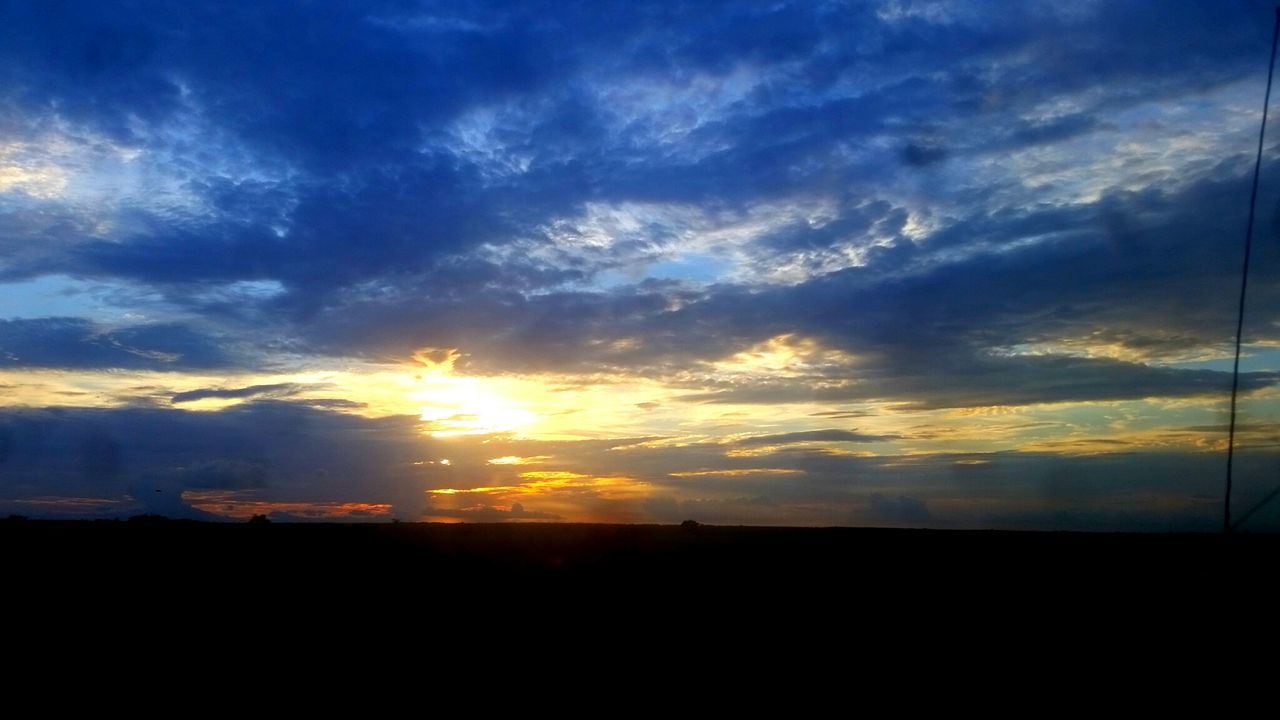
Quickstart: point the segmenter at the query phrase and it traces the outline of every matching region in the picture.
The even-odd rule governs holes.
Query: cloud
[[[427,6],[412,12],[393,2],[334,7],[323,13],[270,1],[232,10],[198,2],[168,9],[105,8],[89,3],[5,10],[6,126],[53,133],[59,121],[73,129],[60,143],[97,137],[152,173],[163,191],[116,196],[106,217],[77,222],[75,203],[44,203],[38,216],[59,212],[89,231],[82,242],[62,223],[28,231],[51,242],[16,244],[5,252],[23,256],[10,273],[72,271],[159,283],[276,279],[286,285],[294,308],[313,311],[335,288],[426,271],[449,255],[531,236],[591,201],[719,202],[728,208],[844,187],[857,196],[894,177],[895,153],[875,150],[886,139],[914,164],[935,164],[940,152],[1054,143],[1097,131],[1099,112],[1115,113],[1150,99],[1203,92],[1251,73],[1253,30],[1247,13],[1178,8],[1160,14],[1163,31],[1134,44],[1126,32],[1152,21],[1140,8],[1094,8],[1071,15],[1041,8],[978,7],[942,22],[917,16],[892,19],[873,6],[744,8],[721,2],[676,12],[656,30],[648,3],[599,8],[492,3],[476,8]],[[1087,108],[1045,118],[1039,107],[1063,96]],[[1190,30],[1208,39],[1194,49],[1168,39]],[[516,165],[495,175],[494,157]],[[234,44],[242,50],[229,60],[224,49]],[[306,28],[281,40],[283,28]]]
[[[165,515],[173,515],[189,505],[181,499],[184,490],[224,490],[269,489],[291,495],[291,500],[318,502],[366,501],[371,496],[387,504],[417,502],[421,494],[411,481],[412,461],[431,449],[432,441],[419,432],[416,418],[369,419],[287,402],[258,400],[216,412],[193,412],[161,408],[6,410],[0,413],[0,475],[5,489],[0,492],[11,499],[37,495],[111,496],[132,515],[140,502],[153,511],[163,501]]]
[[[860,433],[855,431],[832,429],[805,431],[777,434],[751,436],[734,441],[734,444],[744,446],[779,445],[819,442],[850,442],[861,443],[880,442],[898,438],[898,435],[877,435]]]
[[[1230,380],[1221,370],[1179,366],[1177,362],[1223,356],[1230,338],[1239,260],[1203,238],[1220,235],[1219,218],[1228,217],[1248,184],[1244,172],[1223,177],[1211,172],[1170,189],[1111,193],[1092,205],[1025,209],[959,218],[907,252],[785,286],[717,285],[698,292],[639,285],[606,292],[561,292],[527,296],[495,292],[467,301],[425,301],[435,312],[409,312],[425,302],[414,294],[355,301],[315,318],[307,331],[318,352],[349,352],[350,347],[403,356],[430,339],[464,349],[481,370],[596,372],[621,368],[700,387],[686,401],[763,402],[905,400],[923,408],[1197,396],[1224,392]],[[746,385],[716,379],[714,372],[677,374],[784,334],[798,334],[857,359],[849,365],[827,364],[809,377],[761,377]],[[1252,288],[1251,339],[1274,340],[1272,319],[1280,303],[1280,286],[1261,274]],[[1245,374],[1242,387],[1252,391],[1276,382],[1272,371]],[[1254,260],[1267,267],[1280,263],[1270,248]]]
[[[244,489],[266,487],[269,463],[261,461],[229,460],[216,459],[185,466],[175,472],[175,476],[179,485],[184,488],[215,489]]]
[[[646,436],[751,432],[712,426],[724,405],[768,405],[769,425],[739,444],[780,446],[766,461],[728,458],[715,440],[659,449],[613,438],[594,444],[456,440],[453,471],[428,463],[436,446],[413,418],[357,418],[363,398],[301,399],[302,383],[206,387],[172,395],[175,406],[202,400],[242,400],[236,407],[203,415],[175,408],[4,410],[5,491],[26,503],[56,490],[83,503],[195,512],[181,494],[198,489],[281,494],[245,502],[314,503],[279,513],[346,512],[363,501],[415,517],[429,488],[518,485],[521,478],[487,458],[547,456],[546,471],[618,477],[618,457],[664,513],[727,521],[1017,523],[1050,516],[1044,504],[969,515],[949,482],[983,483],[975,496],[1009,500],[1007,484],[1028,476],[1057,493],[1049,456],[999,457],[975,470],[910,460],[919,477],[815,443],[883,442],[898,450],[924,443],[923,433],[886,431],[914,413],[942,426],[955,408],[1128,402],[1158,422],[1156,403],[1225,397],[1250,167],[1259,74],[1268,15],[1249,3],[1177,4],[1154,14],[1142,4],[960,3],[411,3],[377,0],[317,8],[295,3],[9,3],[0,10],[0,279],[24,307],[0,323],[0,370],[59,394],[55,373],[72,371],[87,389],[100,371],[217,372],[233,378],[251,369],[395,368],[424,347],[458,349],[460,375],[552,374],[567,384],[640,383],[655,390],[632,403]],[[1263,410],[1279,377],[1269,348],[1280,341],[1280,243],[1257,242],[1247,320],[1246,403]],[[1141,464],[1061,458],[1132,439],[1084,430],[1072,436],[1036,438],[1064,468],[1130,485]],[[1092,485],[1052,495],[1063,526],[1127,523],[1087,503],[1132,500]],[[1205,509],[1142,484],[1194,527]],[[1265,150],[1263,208],[1275,208],[1275,148]],[[524,511],[577,519],[585,500],[564,501]],[[818,418],[853,418],[868,432],[814,428]],[[466,517],[513,518],[514,505],[483,505]],[[629,498],[618,517],[650,519],[643,502]],[[1208,402],[1176,428],[1212,424]],[[583,411],[591,435],[606,432]],[[1278,236],[1269,218],[1259,237]]]
[[[886,496],[880,493],[873,493],[867,497],[867,513],[878,522],[897,526],[916,527],[928,525],[932,519],[926,502],[909,496]]]
[[[553,513],[526,510],[522,504],[514,503],[507,509],[485,505],[458,509],[447,509],[428,506],[423,509],[422,514],[426,518],[450,518],[461,519],[471,522],[498,522],[522,520],[534,520],[549,521],[562,520],[562,517]]]
[[[947,158],[948,154],[945,148],[937,144],[927,143],[910,142],[902,147],[900,154],[903,161],[909,165],[919,167],[925,167],[941,162]]]
[[[279,401],[260,401],[211,412],[150,408],[3,411],[0,421],[0,510],[36,516],[128,516],[143,511],[178,517],[238,517],[275,511],[310,517],[342,517],[365,512],[414,520],[430,515],[481,521],[622,518],[635,522],[698,520],[702,522],[817,525],[858,524],[1087,529],[1214,529],[1220,521],[1221,454],[1178,450],[1157,452],[1092,451],[1085,455],[1027,452],[907,455],[835,455],[799,442],[768,456],[734,457],[715,444],[633,446],[615,451],[616,440],[566,441],[487,436],[441,440],[422,435],[417,418],[371,419]],[[1274,450],[1258,449],[1237,457],[1242,503],[1273,488]],[[525,477],[527,466],[487,463],[497,454],[526,457],[543,456],[541,476]],[[450,465],[419,463],[448,454]],[[461,488],[452,494],[430,495],[432,488]],[[436,501],[457,497],[455,506]]]
[[[279,398],[289,397],[313,388],[315,386],[293,383],[277,383],[250,386],[239,388],[221,389],[207,388],[176,393],[171,399],[172,403],[177,404],[213,398],[220,399]]]
[[[852,410],[834,410],[832,411],[822,411],[810,413],[810,416],[818,417],[822,417],[834,419],[842,419],[860,417],[866,417],[872,414],[868,411]]]
[[[0,319],[0,366],[78,369],[102,368],[170,370],[215,368],[230,365],[233,359],[214,338],[191,328],[176,324],[137,325],[113,329],[103,329],[86,320],[77,318]]]

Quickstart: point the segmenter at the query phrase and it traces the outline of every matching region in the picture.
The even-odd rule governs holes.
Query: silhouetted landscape
[[[1041,533],[834,528],[726,527],[695,525],[499,524],[365,524],[209,523],[141,517],[126,521],[0,521],[0,546],[12,549],[5,568],[13,593],[72,584],[134,594],[158,589],[234,595],[246,588],[299,593],[356,583],[378,596],[389,588],[444,588],[462,598],[500,588],[520,593],[623,592],[631,602],[641,596],[689,600],[733,596],[752,603],[771,597],[851,600],[861,604],[928,603],[945,597],[948,607],[977,609],[988,601],[1043,603],[1045,608],[1097,609],[1115,597],[1154,599],[1167,606],[1224,592],[1234,597],[1265,585],[1280,550],[1280,535]]]
[[[74,648],[101,647],[106,662],[142,655],[186,672],[174,649],[232,658],[224,675],[238,681],[242,657],[262,664],[249,680],[290,672],[278,651],[303,646],[317,663],[423,657],[497,684],[567,649],[576,662],[553,667],[570,681],[581,668],[611,672],[610,653],[649,662],[638,689],[714,678],[713,651],[783,664],[823,661],[852,712],[877,685],[856,677],[863,663],[910,679],[944,647],[1006,697],[1008,679],[984,665],[993,656],[1050,676],[1000,639],[1076,663],[1051,701],[1090,681],[1097,660],[1133,665],[1117,678],[1138,685],[1133,649],[1161,652],[1258,640],[1275,621],[1274,571],[1280,548],[1280,148],[1270,125],[1280,12],[1260,0],[1059,3],[1009,0],[589,0],[582,2],[0,0],[0,600],[10,657],[44,649],[51,657],[27,665],[58,679]],[[154,699],[152,679],[139,671],[118,695]],[[756,682],[730,676],[736,695],[750,698]],[[442,686],[427,667],[413,689]]]
[[[1031,657],[1062,665],[1085,656],[1090,668],[1123,668],[1143,655],[1169,661],[1203,649],[1256,645],[1274,613],[1273,571],[1280,535],[1097,534],[655,525],[528,524],[351,524],[211,523],[142,518],[128,521],[0,521],[0,547],[6,548],[3,591],[14,633],[42,637],[41,652],[56,653],[63,643],[130,642],[140,636],[183,654],[208,646],[248,646],[255,665],[268,673],[274,658],[314,653],[309,662],[332,662],[336,648],[345,648],[350,662],[379,647],[384,662],[407,646],[441,662],[494,662],[497,657],[592,657],[591,672],[611,672],[615,660],[640,663],[642,648],[689,672],[714,657],[759,668],[783,667],[838,674],[841,656],[873,659],[885,673],[916,672],[923,662],[956,677],[983,677],[997,663],[1013,663],[1020,674],[1045,672]],[[935,666],[951,655],[975,659],[946,669]]]

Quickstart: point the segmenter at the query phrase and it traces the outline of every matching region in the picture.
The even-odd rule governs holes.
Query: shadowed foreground
[[[1162,597],[1164,603],[1223,593],[1235,595],[1261,585],[1280,554],[1280,535],[1145,535],[749,527],[541,524],[225,524],[137,519],[130,521],[0,521],[0,543],[9,550],[8,575],[34,589],[70,584],[131,591],[229,588],[292,591],[320,588],[360,589],[373,595],[390,588],[466,593],[494,587],[555,592],[589,586],[596,590],[690,598],[718,594],[841,596],[862,599],[943,597],[962,605],[973,599],[1037,595],[1050,605],[1125,596]]]
[[[1164,667],[1203,683],[1199,662],[1270,645],[1276,596],[1267,576],[1274,571],[1280,536],[1106,535],[847,529],[576,525],[467,525],[213,524],[165,521],[96,522],[0,521],[0,545],[5,551],[6,638],[28,655],[62,663],[69,648],[99,648],[102,667],[118,666],[118,647],[149,648],[163,675],[189,672],[181,657],[208,660],[211,647],[236,650],[235,673],[270,679],[289,667],[362,668],[378,673],[420,672],[419,662],[437,663],[466,678],[479,669],[513,667],[558,677],[600,674],[667,688],[701,686],[712,669],[735,668],[743,688],[775,688],[780,678],[795,673],[808,695],[843,687],[855,665],[915,687],[921,677],[948,679],[982,694],[990,684],[1029,681],[1129,688],[1134,667]],[[331,680],[337,687],[349,682],[342,669]]]
[[[1280,554],[1280,536],[1116,535],[845,529],[578,525],[294,524],[212,524],[158,520],[119,522],[0,521],[0,546],[6,550],[4,591],[11,638],[27,636],[48,650],[98,637],[235,643],[254,639],[327,657],[334,647],[418,646],[465,653],[540,643],[626,654],[629,648],[701,648],[749,662],[770,647],[769,664],[824,657],[827,649],[875,647],[882,662],[918,663],[925,646],[963,653],[1000,646],[1008,652],[1063,660],[1079,653],[1123,665],[1138,651],[1150,657],[1208,657],[1226,647],[1266,644],[1276,599],[1269,577]],[[1099,657],[1099,647],[1122,648],[1122,654]]]

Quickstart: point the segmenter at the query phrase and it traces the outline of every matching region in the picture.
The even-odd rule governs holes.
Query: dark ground
[[[215,524],[169,521],[76,522],[0,520],[3,579],[0,588],[0,643],[24,674],[5,676],[11,693],[67,675],[115,677],[100,697],[175,687],[190,701],[234,697],[253,688],[309,698],[353,689],[402,702],[483,687],[471,702],[586,702],[598,688],[611,688],[609,704],[666,713],[696,694],[717,706],[727,698],[746,710],[765,697],[782,698],[787,714],[828,712],[840,705],[991,709],[993,702],[1040,708],[1126,694],[1144,708],[1152,697],[1180,706],[1188,695],[1228,687],[1241,702],[1273,684],[1280,535],[1138,535],[607,525]],[[108,705],[72,687],[57,692]]]
[[[123,588],[229,585],[260,590],[337,586],[468,588],[472,586],[527,586],[552,591],[586,585],[687,598],[736,589],[786,594],[825,591],[862,596],[920,591],[956,596],[1028,593],[1082,598],[1128,593],[1135,594],[1237,592],[1268,587],[1280,559],[1280,535],[1109,534],[750,527],[552,524],[233,524],[137,519],[129,521],[0,521],[0,539],[10,580],[52,584],[84,583]]]
[[[0,550],[4,555],[3,607],[9,630],[56,627],[114,638],[157,627],[210,640],[268,636],[321,642],[338,628],[384,639],[412,636],[515,647],[570,636],[587,643],[630,646],[672,642],[721,647],[780,641],[839,649],[877,644],[908,653],[941,642],[960,649],[1031,640],[1041,649],[1102,642],[1170,651],[1271,638],[1276,624],[1279,535],[1127,535],[900,530],[530,524],[524,525],[351,524],[221,524],[172,521],[10,521],[0,521]]]

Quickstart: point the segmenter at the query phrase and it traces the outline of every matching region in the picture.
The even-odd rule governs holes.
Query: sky
[[[1215,530],[1221,526],[1230,368],[1248,202],[1274,14],[1268,2],[1008,2],[904,0],[769,2],[165,2],[0,2],[0,514],[111,519],[145,513],[200,519],[487,522],[559,521],[1083,530]],[[1280,145],[1266,140],[1242,365],[1235,508],[1237,519],[1280,484]],[[1280,530],[1280,502],[1249,515],[1241,529]]]

